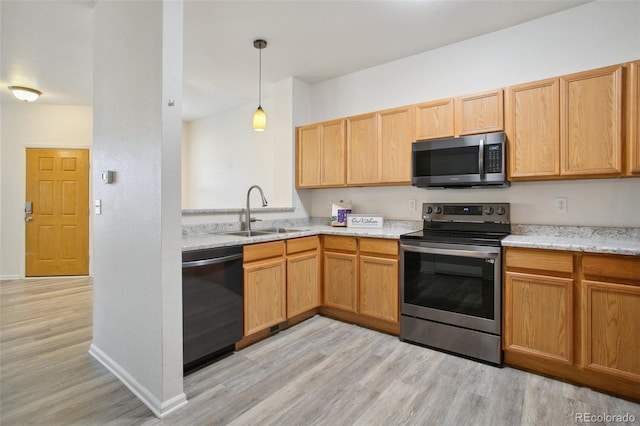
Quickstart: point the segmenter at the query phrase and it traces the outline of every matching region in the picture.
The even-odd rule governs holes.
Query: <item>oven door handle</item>
[[[399,247],[405,251],[430,254],[443,255],[457,256],[486,259],[495,259],[499,256],[499,252],[494,252],[479,250],[452,249],[428,247],[410,246],[401,244]]]

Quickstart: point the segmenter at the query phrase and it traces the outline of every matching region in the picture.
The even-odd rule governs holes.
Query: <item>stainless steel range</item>
[[[502,257],[501,240],[510,234],[509,203],[434,204],[426,202],[423,206],[423,230],[400,236],[401,258],[401,312],[400,339],[500,365],[502,361],[501,338],[501,271]]]

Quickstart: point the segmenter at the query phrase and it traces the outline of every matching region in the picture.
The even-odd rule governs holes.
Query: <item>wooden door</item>
[[[89,150],[53,149],[27,149],[26,182],[26,201],[32,203],[33,214],[25,214],[26,224],[26,276],[50,276],[89,275],[89,226]]]
[[[324,252],[324,305],[328,307],[336,308],[352,312],[357,312],[357,266],[355,254]]]
[[[379,148],[378,157],[378,168],[379,172],[378,183],[388,183],[398,184],[402,183],[411,184],[411,146],[413,141],[415,141],[415,108],[411,106],[378,112],[378,144]]]
[[[640,286],[584,280],[583,285],[583,362],[585,368],[602,372],[629,379],[640,383]]]
[[[377,128],[377,113],[370,113],[347,119],[347,184],[355,185],[377,183],[378,179],[378,151]]]
[[[569,176],[608,175],[614,176],[622,174],[622,66],[615,66],[564,76],[560,78],[561,90],[560,100],[561,110],[561,174]]]
[[[627,167],[628,174],[635,175],[640,174],[640,60],[630,64],[629,83],[629,94],[627,107],[628,127],[628,169]]]
[[[478,134],[488,132],[494,132],[504,130],[504,106],[503,89],[481,93],[455,98],[455,127],[457,135],[463,135]]]
[[[542,81],[509,87],[507,91],[505,103],[506,118],[505,123],[508,143],[509,167],[509,178],[516,180],[535,180],[545,178],[558,177],[560,173],[560,133],[559,79],[550,79]]]
[[[359,313],[384,320],[398,322],[398,260],[360,255],[359,284]]]
[[[244,265],[244,332],[246,336],[280,323],[286,320],[286,275],[285,271],[286,265],[284,257],[269,260],[249,263]]]
[[[321,186],[343,186],[346,182],[345,163],[346,165],[345,154],[345,120],[340,119],[322,123],[321,154]]]
[[[416,139],[421,140],[453,137],[455,133],[454,124],[454,98],[447,99],[429,102],[416,105]]]
[[[321,168],[320,147],[321,129],[320,125],[299,126],[297,133],[296,154],[296,187],[300,188],[319,187],[321,180],[320,174]]]
[[[573,364],[573,279],[510,272],[505,272],[504,316],[504,350],[518,352],[539,358],[556,361],[566,364]]]
[[[320,306],[320,280],[319,255],[317,251],[312,251],[299,254],[292,256],[287,259],[287,319]]]

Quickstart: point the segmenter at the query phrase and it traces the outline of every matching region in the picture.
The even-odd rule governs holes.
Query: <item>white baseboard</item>
[[[159,418],[161,418],[182,407],[188,403],[185,393],[181,393],[167,400],[163,401],[158,400],[149,390],[138,382],[124,369],[101,350],[92,343],[88,353],[92,356],[112,373]]]
[[[4,275],[0,276],[0,281],[9,280],[18,280],[22,278],[24,278],[17,275]]]

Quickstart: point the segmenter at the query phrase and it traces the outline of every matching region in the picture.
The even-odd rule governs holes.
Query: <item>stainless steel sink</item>
[[[242,231],[222,232],[218,234],[225,235],[230,235],[248,237],[254,236],[269,235],[273,234],[275,232],[269,232],[261,230],[253,230],[249,231],[245,230],[246,231]]]
[[[303,231],[299,229],[287,228],[276,227],[274,228],[266,228],[260,229],[260,231],[272,233],[286,233],[299,232]]]

